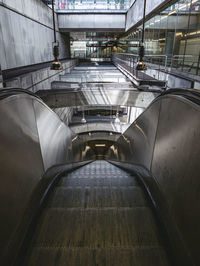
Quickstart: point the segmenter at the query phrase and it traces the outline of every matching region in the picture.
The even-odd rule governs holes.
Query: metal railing
[[[163,72],[168,73],[180,72],[180,77],[182,71],[184,75],[184,72],[195,75],[199,75],[200,71],[200,55],[197,59],[195,56],[191,55],[175,55],[171,56],[163,55],[145,55],[144,58],[146,64],[148,68],[148,70],[144,72],[149,74],[153,77],[157,79],[161,79],[166,81],[167,77],[166,75],[163,75]],[[137,54],[123,53],[113,53],[112,56],[113,62],[121,67],[130,73],[137,75],[136,67],[139,60],[139,56]],[[143,70],[142,73],[144,73]]]
[[[158,65],[156,68],[159,69],[163,69],[165,70],[167,66],[168,57],[165,55],[145,55],[144,58],[145,58],[145,62]],[[139,59],[139,55],[135,54],[125,53],[114,53],[111,55],[115,58],[116,56],[120,59],[122,60],[129,61],[130,68],[131,67],[136,67],[136,63],[137,64]]]
[[[171,69],[175,68],[176,69],[180,70],[183,72],[192,73],[190,74],[198,75],[200,72],[200,54],[198,58],[194,57],[196,56],[190,55],[173,55],[173,56],[169,62],[168,64]]]
[[[136,68],[137,64],[139,60],[139,55],[126,53],[113,53],[112,55],[112,59],[115,65],[125,72],[129,75],[133,75],[141,80],[145,80],[147,79],[147,75],[149,76],[148,79],[152,79],[159,80],[165,82],[166,82],[166,75],[162,75],[162,73],[166,71],[167,65],[167,61],[168,59],[166,55],[145,55],[145,61],[148,67],[148,70],[144,71],[137,71]]]

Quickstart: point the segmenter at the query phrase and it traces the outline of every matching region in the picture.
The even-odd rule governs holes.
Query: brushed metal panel
[[[0,115],[1,119],[0,130],[0,168],[1,172],[0,187],[0,213],[1,217],[0,226],[0,246],[2,254],[7,252],[12,243],[11,239],[15,239],[18,227],[24,216],[28,204],[34,190],[41,179],[46,169],[53,165],[63,163],[71,159],[71,136],[70,129],[65,126],[60,120],[58,116],[52,111],[40,100],[32,96],[24,94],[10,96],[0,102]]]
[[[193,257],[196,261],[200,261],[198,242],[199,243],[200,230],[199,226],[200,222],[199,208],[200,204],[200,183],[199,181],[200,165],[199,161],[200,157],[200,121],[199,116],[200,110],[200,106],[194,104],[177,96],[178,97],[174,97],[165,97],[162,101],[162,105],[159,122],[152,165],[152,173],[164,195],[169,205],[172,215],[187,246],[189,247]]]
[[[102,85],[92,87],[86,85],[84,89],[70,89],[63,87],[68,83],[62,82],[63,83],[56,82],[57,89],[50,91],[45,92],[44,90],[37,94],[43,99],[46,104],[52,108],[80,106],[111,106],[117,105],[122,106],[132,106],[140,108],[145,108],[160,94],[153,92],[144,92],[131,89],[128,86],[123,88],[113,88],[111,82],[111,87],[109,88],[106,86]],[[122,83],[117,83],[120,85]]]
[[[34,101],[34,105],[39,136],[44,166],[45,171],[50,167],[55,164],[66,163],[68,158],[67,158],[69,154],[69,150],[71,146],[71,133],[70,129],[65,126],[60,120],[58,116],[51,110],[38,101]]]
[[[37,129],[35,122],[35,117],[33,107],[33,101],[32,97],[25,96],[19,95],[21,96],[15,96],[2,100],[0,104],[0,115],[1,119],[0,128],[0,167],[1,171],[0,188],[0,214],[1,218],[0,225],[0,250],[2,251],[8,242],[14,232],[16,225],[19,223],[24,211],[28,200],[37,183],[41,177],[44,171]]]
[[[199,179],[200,165],[199,161],[200,157],[200,121],[199,116],[200,110],[200,106],[180,96],[172,95],[165,95],[155,100],[123,134],[119,139],[116,144],[111,146],[107,155],[107,159],[112,158],[122,161],[140,164],[150,170],[162,196],[166,202],[172,221],[174,222],[181,239],[186,247],[187,252],[190,252],[192,260],[198,265],[200,260],[199,247],[200,227],[199,229],[200,219],[199,211],[200,201],[200,184]],[[168,213],[168,210],[161,211]]]
[[[118,143],[119,147],[118,146],[120,156],[123,160],[143,165],[148,168],[150,167],[154,144],[157,125],[158,121],[158,117],[160,105],[158,101],[148,107],[136,120],[123,134],[119,139],[117,143]]]

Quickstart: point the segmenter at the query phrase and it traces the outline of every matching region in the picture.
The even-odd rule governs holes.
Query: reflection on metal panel
[[[200,188],[199,174],[200,170],[199,158],[200,150],[200,121],[199,117],[200,111],[200,106],[180,96],[174,95],[164,95],[154,101],[128,129],[119,139],[116,144],[113,144],[110,148],[107,158],[110,158],[129,163],[136,163],[147,168],[151,173],[154,180],[157,185],[162,197],[166,202],[168,210],[162,210],[164,213],[169,211],[176,228],[178,228],[178,234],[191,255],[191,258],[195,261],[195,265],[199,264],[200,258],[198,245],[200,234],[200,230],[199,226],[200,222],[199,210],[200,202],[199,192]]]
[[[145,108],[160,94],[153,92],[144,92],[124,87],[125,88],[113,88],[111,83],[111,89],[100,85],[95,87],[89,86],[87,87],[89,88],[73,90],[69,89],[64,89],[64,84],[61,83],[62,87],[60,90],[53,90],[45,92],[46,91],[42,91],[36,94],[41,97],[47,105],[53,108],[85,106],[101,106],[99,105],[106,106],[114,106],[112,105],[119,106],[132,106],[140,108]],[[55,82],[58,89],[60,85],[59,82]]]
[[[35,101],[34,106],[38,131],[40,142],[41,149],[44,165],[44,169],[46,170],[50,167],[55,164],[62,163],[66,163],[68,156],[68,150],[71,145],[71,133],[70,129],[65,126],[58,118],[56,114],[49,109],[44,107],[41,103]]]
[[[191,250],[193,258],[198,262],[200,261],[200,256],[198,250],[198,244],[200,233],[199,223],[200,223],[199,209],[200,203],[199,191],[200,187],[199,177],[200,169],[199,159],[200,151],[200,118],[199,120],[200,107],[189,102],[174,98],[172,101],[170,97],[167,97],[162,100],[162,104],[153,157],[151,170],[168,203],[172,215],[176,221],[177,225],[183,236],[184,241]]]
[[[121,146],[123,150],[119,150],[122,157],[124,153],[124,160],[133,162],[139,164],[141,164],[148,168],[150,167],[153,150],[154,143],[158,119],[160,104],[161,103],[157,102],[152,105],[138,117],[134,123],[125,131],[121,137],[118,142]],[[126,152],[129,148],[130,152]],[[125,145],[124,147],[123,142]]]
[[[44,172],[44,170],[40,147],[40,142],[37,131],[37,127],[35,121],[35,116],[33,106],[33,98],[29,96],[20,95],[18,96],[8,98],[0,102],[0,112],[1,116],[0,131],[0,154],[1,152],[0,161],[1,176],[0,185],[0,194],[1,202],[0,200],[1,218],[0,242],[1,252],[5,248],[17,225],[19,223],[31,194]]]
[[[104,132],[99,131],[93,132],[86,132],[83,134],[79,134],[79,136],[78,136],[81,141],[82,139],[82,143],[83,142],[98,140],[106,140],[116,142],[119,138],[120,136],[121,135],[116,133],[103,131]]]
[[[70,128],[75,134],[78,134],[86,132],[97,131],[108,131],[112,132],[121,133],[125,131],[129,126],[131,124],[125,123],[117,123],[119,122],[106,123],[98,122],[94,123],[90,122],[92,123],[80,123],[76,125],[71,125]]]
[[[199,178],[200,166],[199,162],[200,146],[200,121],[199,117],[200,111],[200,106],[193,104],[189,101],[170,97],[165,97],[162,101],[160,116],[157,132],[151,170],[155,179],[162,191],[169,205],[172,216],[176,222],[176,224],[180,231],[183,239],[186,245],[189,249],[197,266],[200,261],[200,256],[198,246],[200,231],[199,225],[200,221],[199,211],[200,201],[199,193],[200,185]]]
[[[49,108],[41,101],[37,98],[27,94],[20,94],[11,96],[0,101],[0,113],[1,117],[0,132],[0,167],[1,171],[0,190],[0,196],[1,200],[0,205],[1,210],[0,235],[0,245],[2,254],[7,248],[11,244],[10,239],[15,237],[15,232],[22,220],[28,203],[32,195],[43,175],[46,169],[55,164],[66,162],[71,158],[69,151],[71,148],[71,132]]]

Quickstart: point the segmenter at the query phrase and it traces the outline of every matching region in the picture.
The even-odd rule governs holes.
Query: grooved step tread
[[[126,186],[110,187],[112,186],[104,187],[88,187],[57,187],[52,196],[51,201],[50,199],[49,204],[53,207],[61,207],[65,208],[74,207],[83,207],[87,208],[96,207],[100,208],[107,207],[132,207],[147,206],[147,201],[142,190],[138,187],[130,186]]]
[[[157,247],[129,248],[122,248],[124,247],[116,248],[105,248],[107,249],[99,248],[95,249],[85,248],[76,248],[70,249],[55,247],[56,248],[46,247],[37,247],[39,248],[34,248],[30,258],[29,266],[47,266],[86,266],[169,266],[168,261],[165,252],[162,248]]]
[[[136,178],[135,178],[131,176],[127,177],[128,178],[121,176],[110,176],[104,177],[103,173],[102,175],[98,177],[96,173],[94,176],[87,177],[89,176],[87,175],[71,176],[65,177],[62,179],[58,185],[63,187],[66,186],[66,187],[71,186],[91,186],[89,187],[96,186],[138,186],[138,182],[137,182]]]
[[[165,266],[169,265],[168,259],[161,240],[155,219],[152,212],[145,195],[138,183],[136,178],[132,176],[123,170],[104,161],[96,161],[80,168],[63,177],[53,191],[49,199],[48,203],[39,220],[30,249],[27,254],[24,266],[62,266],[66,265],[75,266]]]
[[[34,241],[34,245],[45,245],[49,246],[54,245],[69,247],[98,247],[121,246],[140,246],[157,245],[155,246],[161,245],[158,231],[155,224],[154,218],[151,211],[148,207],[140,207],[136,208],[93,208],[89,209],[81,208],[83,209],[75,208],[70,209],[60,208],[51,208],[46,210],[40,224],[38,226],[36,237]]]

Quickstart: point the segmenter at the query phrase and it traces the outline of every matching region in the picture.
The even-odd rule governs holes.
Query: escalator
[[[41,266],[45,265],[52,266],[69,265],[73,266],[82,265],[92,266],[97,265],[119,265],[164,266],[171,265],[168,259],[165,245],[160,233],[159,227],[153,213],[148,199],[136,177],[121,169],[105,161],[94,161],[62,177],[52,191],[42,212],[39,219],[23,265],[30,266]]]
[[[0,111],[2,118],[0,126],[1,152],[0,163],[1,167],[0,206],[1,211],[0,234],[0,265],[7,266],[80,265],[135,266],[154,266],[173,265],[177,266],[200,265],[199,241],[200,231],[199,223],[200,189],[199,175],[200,169],[199,159],[200,149],[200,95],[198,91],[188,90],[170,90],[163,93],[153,101],[128,129],[107,147],[106,153],[102,152],[102,160],[96,160],[88,141],[73,136],[69,128],[44,103],[41,99],[32,93],[17,89],[1,91],[0,100]]]

